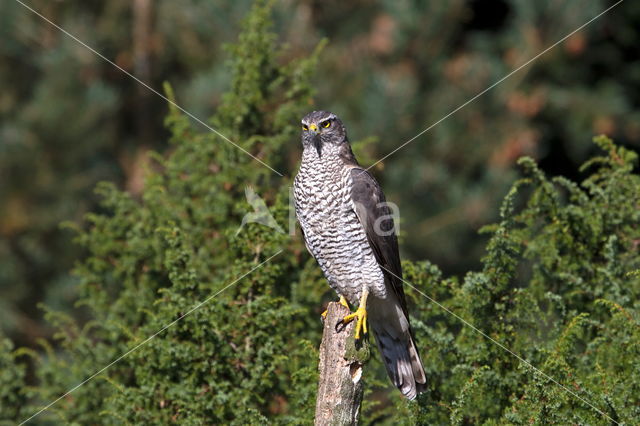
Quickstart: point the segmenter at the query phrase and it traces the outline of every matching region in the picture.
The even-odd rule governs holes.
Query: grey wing
[[[371,306],[372,312],[370,316],[371,323],[387,371],[392,381],[406,398],[413,399],[426,388],[426,375],[409,324],[409,320],[403,288],[402,275],[397,239],[391,210],[386,202],[383,192],[373,177],[364,170],[355,167],[351,172],[352,183],[351,194],[356,214],[366,233],[368,241],[385,276],[385,280],[390,283],[404,315],[398,315],[397,311],[390,308],[389,303],[373,298],[370,303],[381,303],[385,305]],[[379,313],[388,312],[375,319],[373,312]],[[395,318],[388,317],[390,312]]]
[[[352,186],[351,191],[352,199],[357,217],[365,230],[368,241],[372,249],[378,264],[382,267],[383,274],[391,284],[405,314],[408,317],[403,287],[401,266],[395,226],[392,215],[392,211],[387,204],[384,194],[375,179],[365,170],[358,168],[352,168],[351,173]]]

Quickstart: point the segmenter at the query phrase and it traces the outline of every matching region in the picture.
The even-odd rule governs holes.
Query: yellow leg
[[[344,296],[340,296],[340,298],[339,303],[348,308],[349,308],[348,302],[347,301]]]
[[[347,301],[344,296],[341,295],[339,301],[339,303],[348,308],[349,308],[348,302]],[[323,319],[326,319],[327,314],[327,310],[325,310],[321,315]]]
[[[355,312],[351,314],[344,317],[342,321],[344,324],[348,323],[354,319],[357,319],[356,325],[355,336],[356,340],[360,338],[361,329],[364,334],[368,333],[367,326],[367,319],[366,302],[368,294],[368,290],[364,290],[360,301],[359,306]]]

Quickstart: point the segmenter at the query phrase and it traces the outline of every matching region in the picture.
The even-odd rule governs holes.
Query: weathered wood
[[[357,425],[363,393],[363,382],[362,377],[363,367],[369,357],[369,348],[368,343],[362,339],[356,343],[353,336],[355,331],[355,321],[343,326],[336,327],[344,316],[350,313],[348,308],[336,302],[331,302],[328,307],[324,326],[322,342],[320,346],[319,383],[316,405],[315,426],[336,425]]]

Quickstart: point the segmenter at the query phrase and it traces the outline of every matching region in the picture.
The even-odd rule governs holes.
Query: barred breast
[[[294,182],[294,192],[296,213],[304,235],[305,242],[310,253],[315,257],[330,285],[337,293],[345,297],[350,303],[355,305],[359,302],[363,289],[367,288],[376,297],[384,299],[386,295],[386,288],[384,284],[384,278],[369,244],[364,230],[355,213],[351,196],[350,169],[343,164],[338,157],[326,156],[321,160],[314,151],[303,153],[303,161]]]

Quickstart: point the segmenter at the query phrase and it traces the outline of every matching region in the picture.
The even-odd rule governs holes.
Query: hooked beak
[[[321,157],[321,153],[322,143],[319,132],[319,130],[316,124],[310,124],[309,126],[309,130],[312,134],[312,143],[315,148],[317,152],[319,157]]]
[[[313,130],[312,143],[315,148],[317,152],[319,157],[321,157],[322,143],[321,139],[320,134]]]

